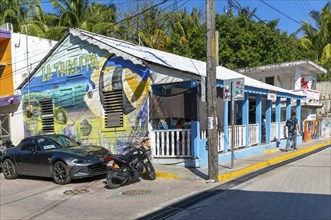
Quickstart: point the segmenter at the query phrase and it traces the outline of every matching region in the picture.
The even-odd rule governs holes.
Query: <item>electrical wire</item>
[[[311,17],[309,16],[309,12],[307,12],[303,6],[300,1],[294,1],[294,2],[302,13],[307,19],[308,22],[311,26]]]
[[[15,75],[21,72],[18,71],[26,69],[26,66],[23,67],[21,67],[21,68],[14,71],[13,75]],[[172,11],[173,12],[177,10],[181,7],[188,3],[190,1],[188,0],[181,5]],[[161,10],[162,11],[164,11],[169,8],[175,5],[178,2],[176,2],[171,5]],[[153,7],[155,7],[160,6],[158,5],[162,3],[159,3],[159,4],[149,7],[148,11],[149,10]],[[141,12],[133,16],[131,16],[131,19],[137,16],[142,14]],[[33,63],[32,64],[32,65],[35,64],[39,63],[42,59]],[[144,14],[147,11],[147,10],[148,9],[144,10]],[[163,1],[163,3],[162,4],[166,2],[167,1]],[[63,50],[63,51],[68,49],[69,48]],[[40,54],[35,55],[37,56]],[[14,66],[16,64],[15,62]],[[72,43],[74,44],[73,41]],[[12,76],[7,76],[10,77]],[[181,1],[183,0],[179,0]],[[127,18],[126,20],[128,20]]]
[[[282,12],[271,5],[267,3],[263,0],[258,0],[263,3],[277,12],[281,14],[294,22],[300,25],[302,25],[302,23],[294,19]]]

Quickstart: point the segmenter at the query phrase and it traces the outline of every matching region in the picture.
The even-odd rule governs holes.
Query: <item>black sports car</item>
[[[105,174],[107,173],[108,169],[107,163],[109,162],[109,151],[103,147],[90,145],[84,146],[70,138],[64,135],[39,135],[25,138],[15,147],[6,150],[3,156],[2,161],[3,174],[6,179],[13,179],[17,177],[17,175],[28,175],[35,176],[52,177],[55,183],[60,184],[67,184],[73,179],[88,177]]]

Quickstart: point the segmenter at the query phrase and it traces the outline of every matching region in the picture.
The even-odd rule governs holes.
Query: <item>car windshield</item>
[[[64,148],[77,147],[79,147],[78,143],[73,140],[72,139],[65,136],[48,136],[50,137],[45,137],[38,139],[38,143],[44,150],[48,150]]]

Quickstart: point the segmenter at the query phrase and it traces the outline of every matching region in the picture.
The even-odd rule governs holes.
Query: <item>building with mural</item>
[[[142,139],[149,137],[154,163],[175,163],[194,167],[207,165],[206,136],[206,96],[205,92],[206,70],[206,63],[204,62],[133,44],[116,39],[77,29],[70,29],[19,87],[22,93],[21,106],[23,110],[24,132],[26,136],[49,133],[65,134],[84,144],[95,144],[103,146],[113,152],[120,152],[127,143],[139,144]],[[300,118],[301,110],[301,102],[306,96],[256,80],[220,66],[217,69],[217,94],[218,142],[219,156],[223,162],[229,159],[229,149],[231,149],[230,109],[229,101],[223,98],[224,81],[240,78],[244,83],[242,100],[238,101],[235,110],[239,114],[236,121],[234,146],[236,158],[262,153],[265,148],[282,147],[285,143],[284,132],[281,132],[282,124],[294,110]],[[276,106],[275,126],[266,129],[266,139],[262,140],[262,109],[265,109],[267,125],[271,125],[272,109],[272,100],[267,97],[274,95]],[[281,118],[280,109],[281,99],[286,99],[285,116]],[[250,101],[254,99],[254,113],[250,115]],[[278,138],[279,142],[273,142],[272,135]],[[295,106],[291,106],[292,100],[296,102]],[[298,144],[303,138],[298,136]]]
[[[20,92],[16,89],[34,68],[51,49],[56,43],[56,41],[30,36],[24,34],[12,32],[11,24],[7,24],[0,26],[0,145],[7,140],[11,140],[15,145],[24,137],[23,122],[23,116],[20,104],[21,99]]]

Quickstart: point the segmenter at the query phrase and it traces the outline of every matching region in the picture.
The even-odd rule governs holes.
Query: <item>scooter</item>
[[[151,162],[148,157],[146,148],[143,143],[140,147],[134,147],[132,144],[125,148],[124,152],[127,152],[123,154],[111,154],[110,156],[113,161],[112,165],[112,169],[107,173],[106,180],[107,185],[110,189],[114,189],[119,187],[123,185],[132,183],[138,180],[143,175],[145,171],[147,177],[151,180],[155,180],[156,176],[154,168]]]

